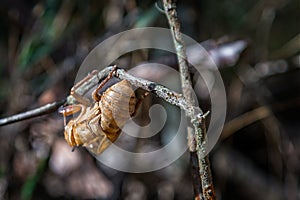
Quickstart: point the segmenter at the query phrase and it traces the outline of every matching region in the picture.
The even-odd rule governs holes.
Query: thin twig
[[[222,140],[227,138],[234,133],[242,128],[249,125],[254,122],[261,120],[271,115],[271,113],[270,109],[265,106],[262,106],[257,108],[243,114],[237,117],[226,123],[222,131],[221,140],[222,138]]]
[[[293,99],[287,101],[275,103],[268,106],[264,105],[249,111],[238,116],[233,119],[232,119],[225,124],[222,131],[221,139],[223,140],[229,137],[236,132],[245,127],[253,123],[264,119],[273,116],[273,112],[279,112],[287,110],[285,109],[289,109],[292,107],[299,106],[300,104],[300,97]]]
[[[7,117],[0,119],[0,126],[1,126],[24,120],[47,114],[55,111],[61,106],[62,106],[65,101],[63,100],[64,101],[59,101],[47,104],[38,108],[21,113]]]
[[[182,35],[180,31],[180,23],[177,16],[176,7],[175,3],[171,0],[163,0],[165,12],[169,23],[173,38],[173,40],[177,54],[181,79],[182,90],[183,94],[186,99],[188,104],[195,108],[195,104],[194,100],[192,96],[193,90],[191,84],[191,80],[187,60],[185,45],[182,39]],[[203,153],[204,147],[201,145],[204,144],[206,133],[205,118],[201,118],[200,120],[196,121],[197,120],[191,121],[194,127],[196,143],[196,150],[198,158],[199,164],[199,171],[201,179],[202,195],[205,200],[212,200],[216,198],[213,184],[209,160],[208,155],[203,158]],[[201,194],[195,194],[195,199],[201,198]],[[197,184],[196,187],[199,185],[201,184]],[[191,135],[190,133],[187,135]]]

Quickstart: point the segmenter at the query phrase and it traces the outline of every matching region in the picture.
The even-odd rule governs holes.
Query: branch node
[[[155,89],[156,85],[154,83],[150,83],[148,87],[148,88],[151,92]]]

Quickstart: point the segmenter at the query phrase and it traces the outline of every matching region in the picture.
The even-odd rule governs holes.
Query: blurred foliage
[[[216,45],[240,39],[246,40],[250,44],[234,66],[224,66],[220,69],[227,91],[228,112],[223,137],[211,155],[217,194],[220,199],[300,199],[299,174],[300,141],[299,110],[300,42],[299,38],[300,4],[299,0],[259,0],[243,1],[239,0],[207,1],[188,0],[177,2],[178,13],[184,33],[199,41],[214,40]],[[137,27],[168,27],[166,18],[155,6],[156,1],[114,0],[107,1],[89,0],[85,1],[75,0],[25,0],[1,0],[0,5],[0,107],[1,117],[24,111],[51,102],[65,98],[73,84],[78,68],[90,50],[106,38],[122,31]],[[190,174],[187,161],[188,153],[172,165],[161,170],[143,174],[128,174],[116,171],[96,163],[95,159],[83,149],[79,149],[72,153],[63,138],[63,120],[56,112],[52,114],[0,128],[0,199],[68,199],[72,198],[127,199],[182,199],[192,199],[193,193]],[[148,56],[154,60],[165,54],[149,50],[130,53],[121,57],[118,62],[127,66],[131,66],[142,61],[147,61]],[[150,149],[167,142],[173,134],[172,123],[177,124],[174,113],[169,125],[161,136],[155,136],[148,141],[140,140],[136,147],[146,146]],[[209,99],[198,94],[204,108],[210,109]],[[262,113],[250,111],[260,111],[269,108],[267,117],[262,117]],[[239,125],[240,129],[229,132]],[[152,98],[146,105],[156,100]]]
[[[21,194],[21,199],[27,200],[28,199],[32,199],[32,195],[36,187],[36,185],[41,177],[42,174],[44,170],[48,163],[47,160],[41,160],[38,166],[34,175],[28,178],[22,187]]]

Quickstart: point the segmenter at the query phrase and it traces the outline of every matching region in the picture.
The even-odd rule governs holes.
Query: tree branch
[[[58,101],[51,103],[45,105],[38,108],[21,113],[4,118],[0,119],[0,126],[8,125],[9,124],[24,120],[32,118],[46,114],[56,111],[59,107],[63,105],[65,101],[64,100],[62,101]]]
[[[191,80],[188,65],[185,46],[184,42],[182,39],[182,35],[180,31],[180,23],[177,16],[176,7],[175,3],[171,0],[163,0],[165,12],[169,23],[173,38],[173,40],[177,54],[177,56],[181,78],[182,91],[188,105],[191,105],[192,108],[195,108],[195,103],[193,97],[192,98],[193,90],[191,84]],[[205,119],[204,117],[194,121],[191,117],[191,122],[194,126],[195,136],[196,143],[192,142],[189,144],[196,144],[196,148],[193,146],[189,147],[191,152],[195,149],[197,153],[198,159],[199,171],[201,179],[201,183],[196,183],[199,178],[194,179],[194,187],[199,187],[201,184],[202,190],[202,195],[195,193],[195,199],[201,199],[202,197],[206,200],[212,200],[216,198],[213,184],[212,179],[209,159],[207,154],[203,159],[203,152],[205,149],[203,146],[206,136],[206,132]],[[195,162],[194,154],[191,153],[192,161],[192,169],[198,168],[198,166],[193,166],[198,162]],[[195,192],[200,191],[198,189],[194,189]],[[200,112],[202,115],[202,112],[199,107],[198,109]],[[188,136],[192,135],[189,131]],[[193,178],[197,177],[193,175]],[[187,131],[192,130],[191,128]]]

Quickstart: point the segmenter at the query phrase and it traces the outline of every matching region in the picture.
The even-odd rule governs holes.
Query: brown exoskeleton
[[[92,152],[96,154],[100,154],[112,143],[118,138],[122,128],[128,120],[130,116],[134,114],[136,107],[137,99],[133,90],[130,84],[127,80],[123,80],[110,87],[100,96],[99,91],[112,76],[116,68],[112,71],[109,75],[93,92],[92,97],[94,101],[93,106],[88,99],[76,93],[76,88],[80,87],[91,75],[82,80],[73,87],[70,94],[79,102],[79,104],[69,105],[62,108],[58,111],[64,115],[65,130],[64,133],[65,138],[69,145],[74,148],[81,145],[87,148]],[[76,118],[72,119],[66,125],[66,116],[70,115],[77,112],[81,112]]]

